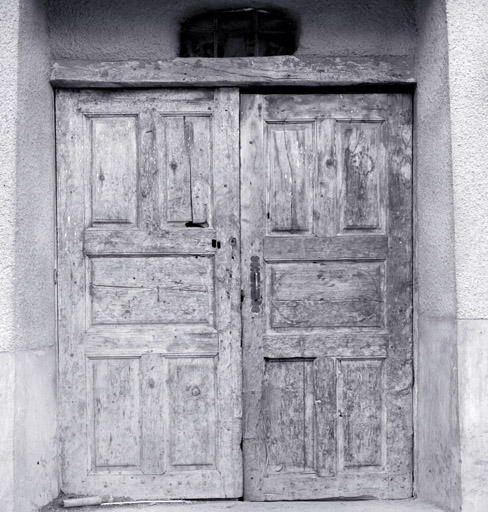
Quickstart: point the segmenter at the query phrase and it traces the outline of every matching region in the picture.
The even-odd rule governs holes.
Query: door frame
[[[414,95],[416,84],[413,59],[408,56],[390,58],[385,56],[342,58],[325,57],[311,59],[289,56],[282,57],[210,59],[190,58],[179,58],[172,61],[143,62],[135,61],[111,62],[89,62],[69,61],[55,62],[52,67],[50,82],[55,89],[105,88],[110,89],[137,88],[210,88],[233,87],[242,91],[250,88],[269,93],[286,91],[311,93],[327,91],[337,93],[369,92],[386,93],[400,92]],[[413,461],[414,495],[418,461],[418,450],[416,441],[417,419],[417,390],[416,378],[418,359],[418,314],[417,211],[416,168],[412,165],[412,222],[413,310],[412,326],[413,360]]]

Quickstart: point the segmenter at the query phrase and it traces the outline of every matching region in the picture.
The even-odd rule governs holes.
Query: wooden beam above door
[[[412,58],[408,56],[327,57],[309,57],[281,56],[277,57],[209,59],[193,58],[177,58],[171,61],[125,61],[111,62],[89,61],[60,61],[53,64],[50,81],[53,86],[60,88],[82,88],[157,87],[264,86],[268,85],[281,86],[341,86],[370,84],[389,85],[410,85],[415,83]]]

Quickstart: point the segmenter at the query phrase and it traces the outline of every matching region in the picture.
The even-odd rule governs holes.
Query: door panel
[[[252,500],[315,499],[343,496],[374,496],[382,498],[400,498],[412,496],[412,404],[411,143],[411,102],[407,95],[276,95],[243,95],[241,101],[241,189],[243,309],[244,428],[245,497]]]
[[[61,91],[57,93],[59,292],[59,381],[62,487],[65,492],[143,498],[234,498],[242,494],[241,429],[241,386],[240,327],[238,90],[229,89],[213,91]]]

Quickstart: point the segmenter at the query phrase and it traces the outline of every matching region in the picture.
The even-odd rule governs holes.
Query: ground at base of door
[[[332,501],[298,502],[248,502],[223,500],[211,501],[197,501],[189,503],[141,504],[113,506],[89,506],[64,509],[61,504],[44,507],[41,511],[46,512],[65,510],[69,510],[73,512],[135,512],[139,511],[150,512],[284,512],[442,512],[442,509],[421,500],[410,499],[408,500],[382,501],[373,500],[365,501]]]

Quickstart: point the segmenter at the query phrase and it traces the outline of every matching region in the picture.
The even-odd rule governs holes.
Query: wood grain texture
[[[282,474],[307,471],[313,471],[314,463],[314,451],[313,447],[314,439],[313,422],[314,408],[313,370],[313,360],[307,359],[283,359],[271,360],[267,359],[265,363],[264,378],[264,400],[263,409],[265,416],[264,420],[266,455],[266,470],[268,474],[278,473]]]
[[[217,444],[216,430],[217,424],[216,409],[215,376],[216,366],[213,358],[168,358],[168,414],[169,418],[168,435],[169,465],[173,468],[185,469],[185,471],[198,469],[205,466],[215,467]]]
[[[167,411],[165,405],[167,401],[167,371],[164,354],[150,354],[142,352],[141,357],[142,391],[141,389],[142,411],[141,424],[143,434],[141,471],[145,474],[156,475],[164,474],[167,469],[167,452],[166,441],[168,434],[167,426],[164,421]]]
[[[93,431],[91,436],[92,472],[107,471],[119,471],[140,469],[141,459],[141,436],[140,413],[141,406],[140,395],[141,376],[140,371],[140,362],[138,358],[106,358],[108,359],[90,360],[88,371],[92,372],[90,393],[93,410],[91,407]]]
[[[241,422],[239,280],[238,171],[238,91],[220,91],[66,91],[57,93],[59,272],[59,379],[62,482],[65,491],[82,494],[122,495],[134,498],[233,498],[241,496],[242,474],[240,455]],[[185,171],[168,187],[166,159],[167,153]],[[92,164],[92,122],[101,122],[96,137],[96,174]],[[95,196],[97,219],[107,218],[110,222],[91,224],[92,202]],[[102,168],[104,188],[93,192],[92,183]],[[167,121],[178,120],[169,137],[164,125]],[[170,187],[175,201],[167,203]],[[170,154],[177,142],[179,154]],[[168,219],[168,209],[175,215]]]
[[[342,230],[385,230],[386,164],[385,154],[386,136],[383,122],[357,122],[339,123],[337,129],[339,184],[340,203],[341,207],[340,220]]]
[[[264,238],[264,252],[266,261],[310,261],[367,260],[386,260],[388,252],[388,237],[372,235],[368,237],[349,235],[345,237],[318,237],[302,237],[298,236],[291,238],[277,236]]]
[[[137,120],[136,116],[124,117],[103,116],[103,117],[91,117],[91,140],[92,220],[92,224],[134,224],[136,220],[136,201],[137,179],[138,170],[136,145],[137,131]]]
[[[216,249],[211,241],[216,239],[216,232],[212,229],[192,229],[184,228],[166,229],[149,232],[143,229],[139,230],[127,230],[97,229],[89,228],[83,233],[84,252],[90,256],[96,255],[115,256],[119,254],[132,255],[146,255],[150,254],[163,255],[187,254],[200,255],[215,255]]]
[[[164,167],[166,178],[166,217],[168,222],[190,222],[209,225],[208,215],[210,208],[210,179],[212,171],[210,117],[188,115],[190,116],[163,116],[160,121],[165,151]]]
[[[212,325],[213,321],[213,297],[214,293],[213,278],[213,261],[209,258],[202,258],[198,256],[132,257],[113,257],[91,258],[91,275],[89,285],[91,300],[92,324],[138,324],[157,323],[161,324],[176,323],[200,323]]]
[[[369,466],[383,466],[385,437],[384,433],[385,421],[383,395],[384,384],[382,372],[383,360],[357,359],[359,360],[338,360],[338,382],[337,380],[339,420],[338,430],[339,468],[357,468]]]
[[[243,317],[245,420],[244,424],[245,496],[250,500],[311,499],[364,495],[395,498],[411,496],[411,404],[412,394],[411,369],[411,223],[411,156],[408,108],[398,106],[404,96],[349,94],[336,95],[302,94],[243,95],[242,107],[241,144],[242,251],[244,296]],[[269,219],[266,198],[274,196],[272,180],[264,181],[261,170],[273,162],[274,179],[290,187],[301,180],[293,177],[290,169],[307,174],[309,200],[313,200],[313,220],[306,234],[291,231],[263,231],[263,219]],[[311,145],[311,170],[295,155],[288,161],[284,136],[267,144],[268,126],[298,126],[311,119],[315,123],[316,143]],[[257,310],[251,310],[246,279],[247,266],[254,259],[260,262],[262,302]],[[296,369],[310,360],[312,377],[305,377]],[[310,423],[313,441],[305,443],[303,421]],[[292,193],[285,193],[282,197],[285,209],[290,207]],[[306,145],[296,138],[293,153],[299,153]],[[306,401],[314,404],[310,413],[304,414]],[[313,453],[305,456],[302,446],[311,446]],[[292,225],[290,214],[282,225]],[[294,400],[301,395],[301,409]],[[303,395],[306,382],[313,383]],[[272,146],[280,147],[280,158]],[[293,430],[296,441],[288,439]]]
[[[292,328],[336,327],[340,326],[357,327],[383,327],[384,302],[383,291],[384,271],[382,262],[342,263],[330,262],[312,263],[301,262],[268,265],[269,279],[268,295],[270,316],[269,324],[272,329]]]
[[[386,383],[387,383],[385,399],[387,411],[387,440],[398,439],[397,443],[389,442],[387,447],[388,451],[387,466],[389,471],[396,476],[390,480],[389,495],[394,498],[410,496],[412,485],[412,459],[404,457],[404,453],[411,453],[413,444],[412,412],[413,408],[411,389],[413,384],[412,315],[412,121],[412,100],[410,96],[397,94],[388,96],[389,114],[388,122],[389,144],[396,151],[388,150],[388,195],[389,213],[388,217],[389,249],[386,271],[389,276],[386,287],[388,328],[390,337],[389,344],[389,356],[385,362]]]
[[[266,321],[263,307],[258,311],[252,311],[251,294],[251,283],[249,277],[252,257],[256,256],[262,261],[264,240],[266,232],[266,225],[263,221],[266,216],[266,175],[258,170],[263,170],[264,136],[263,100],[261,95],[242,95],[241,100],[241,254],[241,278],[243,292],[242,313],[243,375],[243,402],[244,406],[243,437],[244,465],[244,498],[251,501],[262,500],[262,487],[265,476],[266,461],[264,411],[262,410],[263,382],[265,363],[263,347],[259,341],[265,331]]]
[[[246,85],[296,85],[315,86],[346,85],[370,83],[377,84],[415,84],[412,59],[408,56],[336,57],[286,57],[234,58],[221,59],[179,58],[172,61],[158,61],[154,62],[140,61],[110,62],[63,61],[53,64],[51,75],[51,85],[58,87],[120,87],[227,86],[236,87]]]
[[[313,198],[311,194],[315,156],[314,145],[315,140],[314,125],[313,121],[308,123],[273,123],[266,126],[266,141],[268,156],[267,172],[268,176],[268,232],[285,232],[305,234],[311,231],[312,225],[312,216]]]
[[[357,357],[361,356],[370,357],[379,357],[387,355],[388,337],[384,332],[379,332],[375,329],[368,331],[364,329],[348,330],[329,329],[325,331],[321,329],[319,332],[310,330],[300,334],[280,333],[269,333],[263,337],[263,345],[264,357],[273,358],[299,358],[322,357]]]
[[[241,307],[240,254],[239,181],[239,90],[230,88],[216,90],[215,95],[214,150],[214,209],[219,213],[214,222],[217,238],[221,245],[216,254],[215,267],[216,292],[215,299],[215,315],[221,320],[217,328],[219,335],[219,371],[217,377],[217,386],[221,407],[219,411],[218,466],[221,471],[230,473],[222,482],[222,492],[226,497],[241,496],[243,491],[242,472],[242,384]]]

